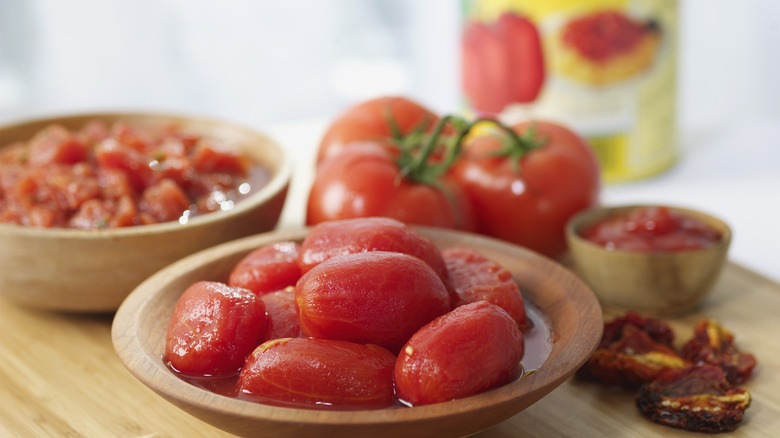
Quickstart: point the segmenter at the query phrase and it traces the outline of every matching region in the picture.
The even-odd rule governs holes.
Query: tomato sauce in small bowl
[[[691,209],[660,205],[636,205],[592,209],[578,214],[568,222],[566,232],[573,266],[578,275],[591,287],[603,305],[624,311],[632,310],[661,315],[683,313],[700,306],[714,286],[725,263],[731,239],[731,230],[725,222],[711,215]]]

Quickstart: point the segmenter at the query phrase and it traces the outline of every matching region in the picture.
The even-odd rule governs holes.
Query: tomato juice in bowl
[[[731,240],[731,230],[725,222],[709,214],[686,208],[667,206],[637,206],[604,207],[588,210],[573,217],[567,225],[566,233],[575,270],[594,291],[603,305],[623,310],[633,310],[659,314],[683,313],[699,306],[715,284],[726,259]]]
[[[3,148],[20,148],[17,143],[27,141],[47,127],[58,125],[69,131],[79,130],[94,120],[109,126],[119,123],[150,129],[165,126],[175,126],[188,134],[236,145],[264,175],[265,182],[233,202],[230,208],[220,208],[213,213],[189,215],[178,212],[169,220],[156,223],[141,219],[126,226],[115,228],[104,226],[116,216],[92,222],[98,229],[83,229],[60,226],[46,228],[10,223],[0,223],[0,291],[3,297],[26,306],[59,311],[102,312],[115,310],[127,294],[141,281],[164,266],[190,253],[224,241],[272,229],[276,224],[284,202],[291,172],[291,164],[285,149],[260,132],[225,121],[176,115],[140,113],[92,113],[37,119],[0,127]],[[42,194],[33,189],[29,192],[36,196],[51,195],[51,199],[67,199],[67,195],[83,195],[68,180],[63,192],[48,191]],[[140,210],[139,205],[144,202],[151,206],[150,197],[145,202],[141,193],[138,203],[116,203],[126,208],[115,211]],[[34,173],[26,179],[31,184],[41,187],[56,185],[56,181],[37,180]],[[203,165],[216,165],[221,161],[205,157]],[[163,195],[157,205],[162,208],[171,204]],[[128,172],[127,180],[132,186],[141,180],[132,180],[133,172]],[[81,164],[82,175],[89,175],[90,170],[86,164]],[[100,180],[84,183],[89,187],[100,187]],[[11,178],[4,170],[3,177]],[[59,212],[48,216],[58,217]]]

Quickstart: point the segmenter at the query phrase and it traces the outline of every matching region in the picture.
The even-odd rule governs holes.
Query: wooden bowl
[[[718,278],[726,260],[732,234],[728,225],[719,219],[699,211],[677,207],[669,208],[699,219],[720,232],[722,238],[718,243],[705,249],[673,252],[642,253],[607,249],[602,246],[589,242],[580,235],[581,230],[608,217],[626,212],[643,206],[631,205],[625,206],[595,208],[580,213],[572,218],[567,225],[566,235],[575,272],[591,287],[605,309],[610,308],[619,311],[632,310],[659,315],[672,315],[688,312],[698,307],[712,289]]]
[[[0,296],[25,306],[49,310],[81,312],[106,312],[116,310],[124,298],[147,277],[180,258],[216,244],[273,229],[277,222],[286,197],[292,166],[285,150],[263,134],[244,127],[217,120],[157,114],[119,113],[100,113],[53,117],[0,127],[1,148],[16,141],[28,140],[35,133],[53,123],[58,123],[69,129],[79,129],[92,119],[111,123],[120,120],[139,126],[157,126],[161,124],[175,123],[187,131],[239,145],[271,171],[270,182],[249,197],[237,203],[233,209],[196,216],[183,225],[177,222],[102,230],[82,230],[59,228],[34,228],[0,223]]]
[[[177,299],[188,286],[198,280],[224,281],[236,262],[254,248],[273,242],[303,239],[307,230],[300,230],[263,234],[220,245],[186,258],[159,272],[139,286],[120,307],[113,322],[112,337],[117,354],[128,370],[147,386],[169,401],[202,420],[224,430],[241,436],[308,437],[441,437],[469,435],[494,425],[518,413],[563,383],[591,355],[600,339],[603,327],[602,313],[595,296],[574,274],[560,265],[518,246],[476,235],[426,228],[418,228],[441,248],[456,246],[470,246],[509,269],[519,284],[528,305],[534,309],[550,330],[546,339],[549,354],[537,371],[520,380],[474,396],[442,403],[408,408],[402,407],[379,410],[342,411],[298,409],[265,405],[219,395],[199,388],[183,381],[167,368],[162,359],[167,327]]]

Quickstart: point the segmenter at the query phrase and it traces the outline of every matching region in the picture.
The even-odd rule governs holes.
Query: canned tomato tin
[[[668,168],[676,159],[676,78],[678,5],[676,0],[465,0],[463,4],[462,61],[462,87],[466,108],[478,115],[492,115],[508,123],[526,119],[544,119],[565,124],[586,137],[600,159],[603,179],[607,182],[625,181],[649,176]]]

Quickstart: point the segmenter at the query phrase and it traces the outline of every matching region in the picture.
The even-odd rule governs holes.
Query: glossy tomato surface
[[[620,250],[636,252],[671,252],[702,249],[712,246],[722,239],[722,235],[716,230],[697,218],[667,207],[640,207],[625,214],[615,215],[582,230],[580,234],[589,241],[612,250]]]
[[[294,286],[290,286],[275,292],[267,293],[261,296],[260,300],[264,303],[266,311],[266,326],[261,340],[265,341],[282,338],[299,337],[301,334],[295,302]]]
[[[450,279],[450,285],[458,298],[453,307],[472,303],[483,300],[499,306],[509,314],[521,330],[527,328],[527,321],[524,301],[520,290],[511,273],[505,268],[472,249],[463,247],[453,247],[442,250],[442,256],[447,267]]]
[[[446,267],[439,250],[431,240],[404,223],[393,219],[381,217],[369,217],[326,222],[313,226],[301,244],[298,263],[304,273],[308,271],[318,264],[332,257],[347,254],[372,251],[388,251],[404,253],[417,257],[424,261],[444,280],[448,277]]]
[[[412,99],[394,96],[387,96],[372,99],[362,102],[349,108],[336,119],[327,129],[320,143],[317,158],[317,164],[339,153],[343,148],[351,143],[362,141],[374,141],[391,140],[397,135],[407,135],[420,128],[426,130],[432,127],[439,119],[437,115]],[[398,133],[393,133],[396,128]]]
[[[191,285],[181,296],[177,302],[167,332],[164,359],[175,371],[190,376],[217,376],[235,374],[242,366],[246,357],[259,344],[265,325],[265,307],[255,294],[245,289],[229,287],[225,283],[202,281]]]
[[[504,137],[492,132],[476,136],[466,146],[461,158],[452,169],[452,173],[469,195],[477,216],[478,232],[524,246],[551,257],[559,256],[565,251],[566,245],[564,228],[567,221],[577,212],[598,204],[600,189],[599,165],[593,151],[582,138],[567,128],[553,123],[538,121],[518,124],[511,128],[521,136],[533,127],[535,141],[540,142],[541,146],[531,149],[520,158],[494,155],[505,147]]]
[[[230,273],[228,285],[248,289],[259,295],[274,292],[289,286],[293,286],[300,277],[301,272],[297,262],[299,251],[299,245],[294,242],[280,242],[256,249],[240,260]]]
[[[304,335],[315,338],[339,340],[380,345],[395,352],[421,327],[450,310],[450,295],[443,282],[428,264],[416,257],[401,253],[382,251],[373,251],[332,257],[314,267],[301,278],[296,286],[295,295],[301,329]]]
[[[464,191],[456,181],[442,179],[435,184],[416,182],[405,177],[396,161],[398,156],[378,143],[362,143],[352,145],[341,150],[339,154],[321,164],[309,193],[306,222],[310,225],[332,220],[378,216],[394,218],[404,223],[467,230],[474,230],[474,213]]]
[[[394,371],[397,395],[404,402],[414,405],[442,402],[475,394],[509,382],[518,377],[520,360],[523,354],[523,336],[514,320],[502,309],[485,301],[477,301],[457,308],[420,329],[401,350]]]
[[[248,357],[239,377],[239,388],[242,394],[263,402],[280,402],[284,404],[303,404],[309,407],[358,408],[383,408],[394,404],[393,375],[394,355],[385,349],[374,345],[362,345],[349,342],[317,339],[298,338],[276,340],[263,343]]]

